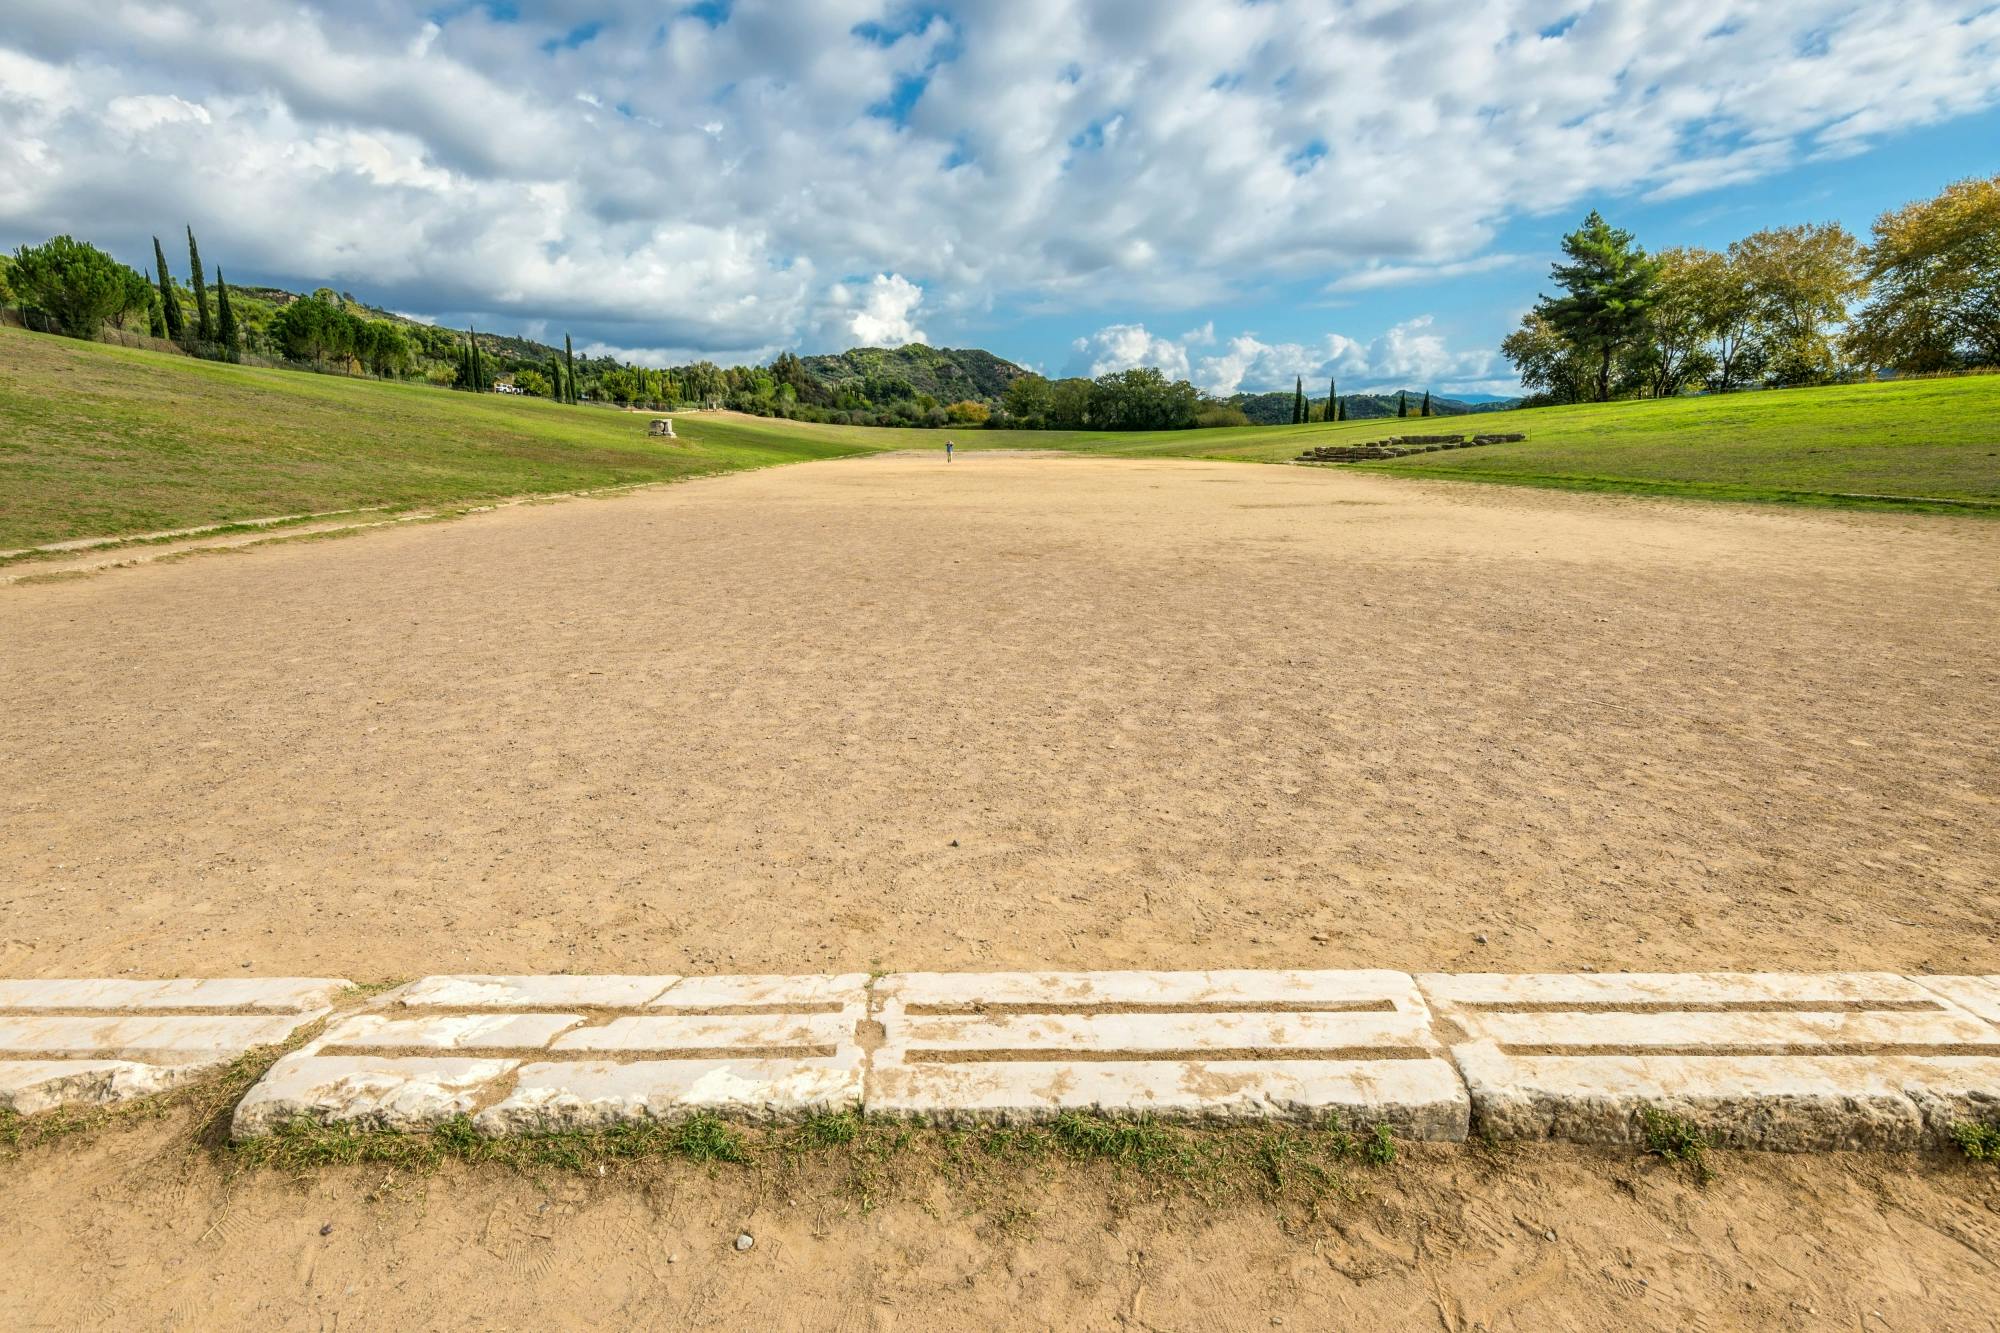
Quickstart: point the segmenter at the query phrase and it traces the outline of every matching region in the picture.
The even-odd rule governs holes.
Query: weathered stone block
[[[1046,1119],[1073,1109],[1215,1121],[1332,1117],[1354,1123],[1386,1123],[1406,1137],[1448,1140],[1465,1136],[1468,1105],[1410,978],[1394,972],[1210,972],[1185,973],[903,974],[882,978],[876,988],[884,1041],[873,1057],[865,1100],[870,1113],[944,1121]]]
[[[348,982],[322,978],[225,978],[166,980],[96,979],[0,980],[0,1107],[26,1115],[74,1103],[108,1103],[163,1091],[239,1058],[253,1048],[282,1043],[300,1028],[322,1017]]]
[[[1719,974],[1427,975],[1417,978],[1470,1091],[1475,1128],[1493,1136],[1627,1144],[1640,1138],[1640,1111],[1649,1106],[1690,1115],[1721,1145],[1781,1149],[1912,1148],[1939,1144],[1952,1121],[2000,1094],[2000,1030],[1905,978],[1886,974]]]

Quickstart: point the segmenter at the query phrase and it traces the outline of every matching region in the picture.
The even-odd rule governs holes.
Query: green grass
[[[1193,458],[1282,464],[1310,445],[1419,432],[1527,431],[1528,441],[1350,466],[1410,476],[1681,497],[1960,512],[2000,512],[2000,375],[1529,410],[1469,417],[1148,433],[944,431],[842,427],[704,414],[679,414],[677,443],[648,437],[646,414],[230,365],[0,328],[0,549],[330,510],[459,506],[496,498],[660,481],[795,461],[905,448],[939,449],[946,434],[968,449],[1043,449],[1122,458]]]
[[[2000,1122],[1988,1124],[1966,1122],[1954,1124],[1950,1129],[1953,1141],[1966,1157],[1976,1162],[2000,1164]]]
[[[85,537],[123,535],[279,515],[380,506],[403,509],[679,478],[861,452],[876,445],[799,432],[744,431],[728,420],[705,422],[680,443],[648,437],[646,415],[489,395],[471,396],[424,387],[228,365],[102,344],[89,344],[0,327],[0,550]]]
[[[1135,457],[1184,457],[1282,463],[1315,444],[1367,442],[1403,433],[1527,433],[1527,441],[1345,466],[1409,476],[1510,483],[1567,489],[1711,499],[1956,512],[2000,510],[2000,374],[1968,377],[1523,410],[1459,417],[1112,436],[1024,435],[1007,443]],[[988,431],[973,438],[979,448],[1001,433]]]
[[[1646,1153],[1686,1167],[1698,1185],[1705,1186],[1713,1180],[1714,1173],[1707,1156],[1710,1145],[1706,1135],[1690,1117],[1648,1106],[1639,1111],[1641,1141]]]

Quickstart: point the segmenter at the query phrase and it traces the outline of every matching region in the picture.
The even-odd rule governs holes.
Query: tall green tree
[[[1431,416],[1431,392],[1426,390],[1423,398],[1419,415],[1423,418],[1427,418]]]
[[[1848,319],[1849,304],[1867,292],[1866,255],[1860,243],[1837,222],[1764,229],[1731,245],[1730,261],[1740,267],[1748,283],[1763,333],[1767,381],[1780,385],[1824,383],[1841,373],[1839,336]]]
[[[1397,414],[1398,418],[1407,418],[1408,414],[1407,407],[1407,397],[1406,392],[1399,391]]]
[[[1674,397],[1691,384],[1700,382],[1718,367],[1710,346],[1718,331],[1713,322],[1723,310],[1728,284],[1728,261],[1723,255],[1699,248],[1677,247],[1659,252],[1660,278],[1657,297],[1648,313],[1646,333],[1634,359],[1633,374],[1643,379],[1644,388],[1654,397]]]
[[[240,356],[240,332],[233,312],[225,277],[218,267],[216,284],[218,309],[217,338],[225,358],[234,362]]]
[[[477,339],[476,330],[469,326],[467,337],[468,352],[469,388],[474,392],[483,392],[487,387],[481,354]]]
[[[1302,376],[1298,376],[1295,382],[1295,393],[1292,418],[1293,424],[1304,424],[1307,419],[1307,412],[1303,386]]]
[[[203,270],[196,241],[189,225],[187,231],[192,277],[192,289],[196,312],[194,334],[197,342],[205,344],[215,341],[215,330],[209,311]]]
[[[1990,178],[1961,180],[1934,197],[1883,214],[1874,222],[1868,274],[1874,297],[1856,322],[1849,341],[1853,354],[1866,365],[1915,372],[2000,364],[2000,173]]]
[[[1613,370],[1620,355],[1635,346],[1644,335],[1648,313],[1656,294],[1659,267],[1635,242],[1631,232],[1611,227],[1595,209],[1579,229],[1563,237],[1562,248],[1567,260],[1552,266],[1551,275],[1565,295],[1540,299],[1536,308],[1563,337],[1579,349],[1594,370],[1594,391],[1597,401],[1610,400]]]
[[[154,291],[148,303],[149,323],[149,335],[156,339],[164,340],[167,336],[164,318],[158,293]],[[144,275],[150,288],[154,281],[150,272]]]
[[[566,401],[573,404],[580,401],[575,376],[573,353],[570,336],[565,333],[564,358],[566,377]]]
[[[182,341],[184,336],[183,319],[170,270],[166,263],[160,242],[155,235],[153,240],[166,336],[176,342]]]
[[[1329,394],[1326,407],[1325,420],[1330,423],[1338,422],[1340,418],[1337,389],[1337,377],[1329,377]]]

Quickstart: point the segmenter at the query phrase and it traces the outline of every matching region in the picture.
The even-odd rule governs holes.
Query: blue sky
[[[1541,288],[1559,235],[1594,205],[1652,246],[1724,244],[1762,226],[1833,219],[1862,234],[1876,213],[2000,165],[2000,4],[1914,0],[1892,6],[1840,0],[1400,0],[976,0],[911,6],[872,0],[443,4],[424,9],[386,0],[109,0],[105,6],[13,0],[0,42],[0,240],[9,246],[66,230],[140,264],[186,221],[233,280],[335,286],[420,317],[555,338],[651,364],[913,341],[981,346],[1057,375],[1153,363],[1217,392],[1317,383],[1504,393],[1512,386],[1496,346]]]

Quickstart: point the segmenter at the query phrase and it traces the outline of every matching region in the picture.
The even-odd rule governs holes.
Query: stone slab
[[[403,1007],[438,1007],[492,1009],[638,1008],[660,995],[681,980],[678,976],[571,975],[518,976],[458,975],[424,977],[393,992],[393,1002]]]
[[[880,979],[874,991],[884,1040],[874,1053],[864,1102],[871,1113],[945,1122],[1042,1120],[1073,1110],[1209,1121],[1335,1118],[1355,1125],[1387,1124],[1404,1137],[1454,1141],[1466,1134],[1468,1103],[1411,977],[1396,972],[1230,971],[1169,973],[897,974]]]
[[[295,1014],[311,1011],[324,1012],[350,983],[336,978],[238,978],[137,980],[125,979],[71,979],[25,980],[0,979],[0,1014],[58,1010],[128,1013],[164,1010],[220,1010]]]
[[[762,1119],[788,1118],[860,1104],[864,1058],[856,1033],[866,1014],[866,975],[835,977],[427,977],[336,1023],[317,1041],[280,1061],[238,1106],[233,1127],[239,1138],[266,1133],[293,1119],[397,1129],[424,1129],[466,1115],[486,1134],[524,1133],[715,1111]]]
[[[37,980],[0,980],[0,1108],[28,1115],[66,1105],[110,1103],[161,1092],[239,1058],[253,1048],[283,1043],[301,1028],[324,1017],[348,982],[324,978],[234,978],[158,980],[82,978]]]
[[[1713,974],[1425,975],[1418,978],[1471,1095],[1474,1129],[1497,1139],[1551,1138],[1620,1144],[1640,1141],[1640,1112],[1648,1106],[1689,1115],[1720,1145],[1794,1150],[1937,1147],[1955,1120],[1988,1115],[2000,1102],[2000,1030],[1936,989],[1893,974]]]
[[[2000,1024],[2000,975],[1983,976],[1937,976],[1912,978],[1917,984],[1991,1023]]]

